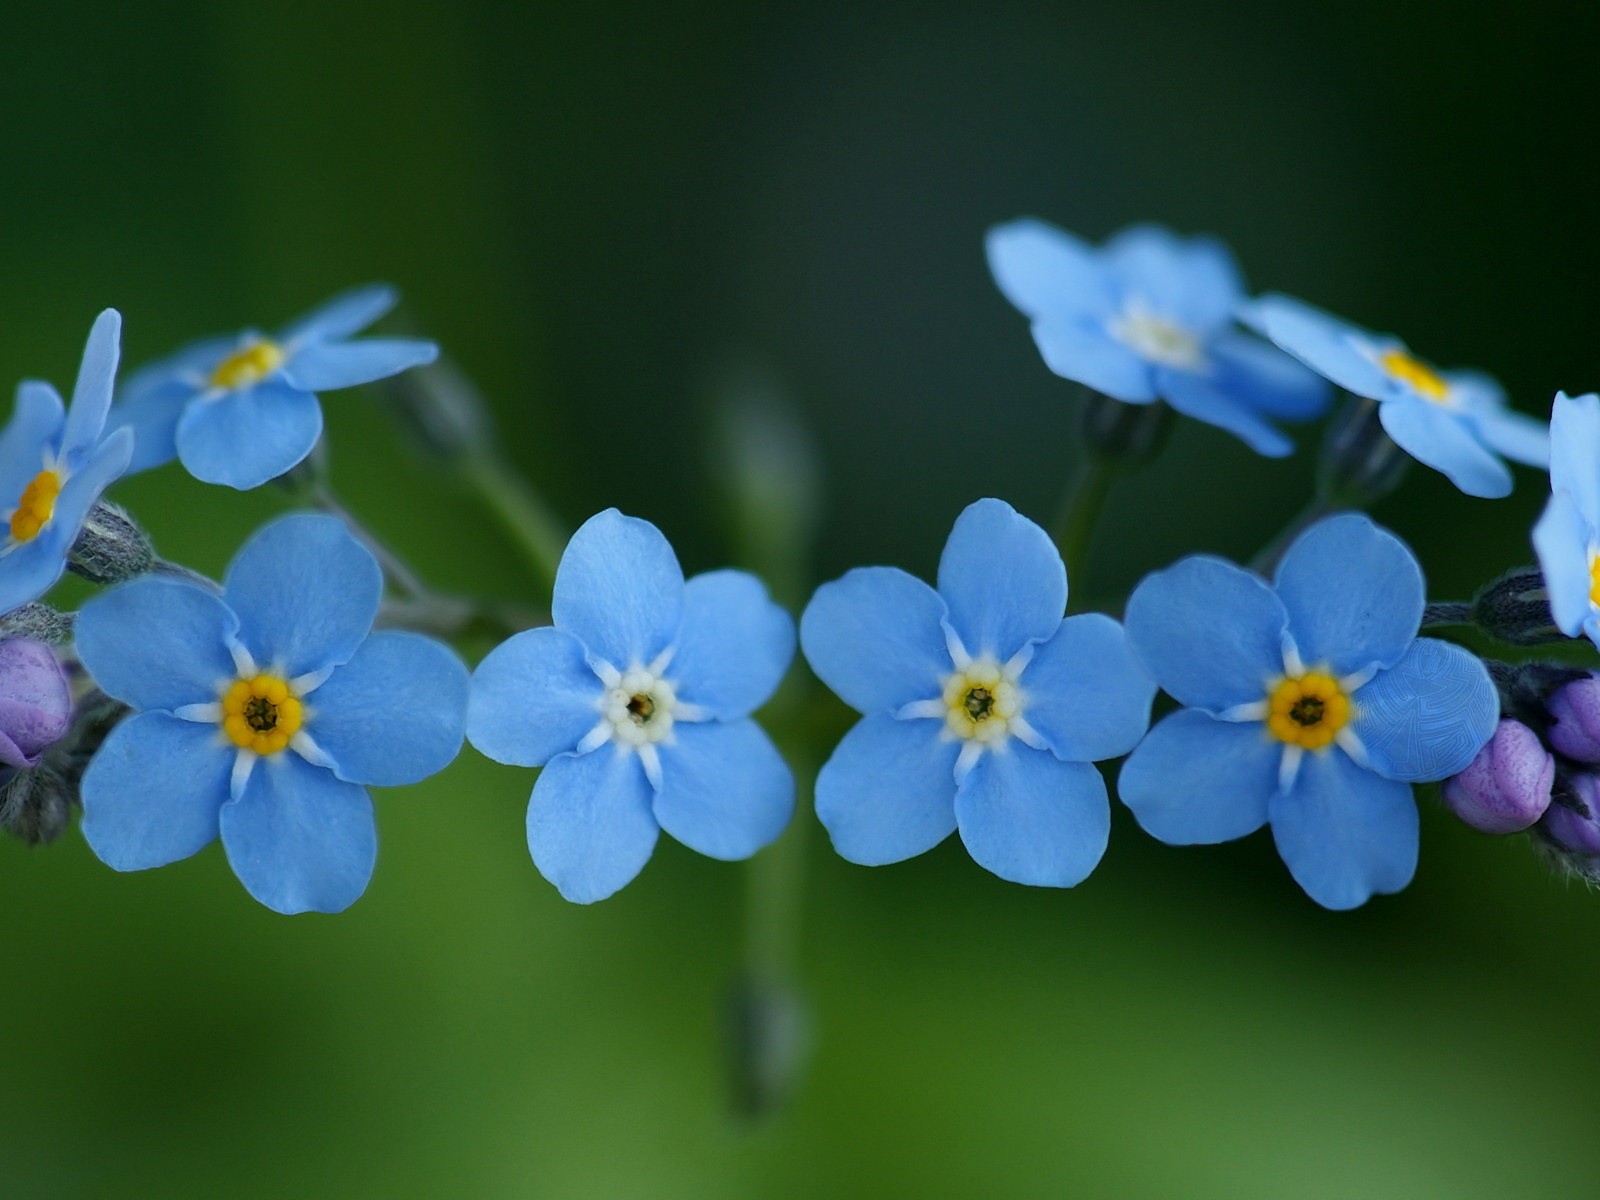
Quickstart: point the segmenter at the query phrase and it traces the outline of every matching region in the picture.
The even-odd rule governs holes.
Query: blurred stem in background
[[[811,1022],[800,981],[799,962],[807,849],[813,828],[808,803],[819,764],[809,719],[823,697],[799,662],[763,712],[763,721],[795,773],[796,815],[780,839],[751,858],[746,867],[746,916],[742,966],[730,989],[724,1021],[731,1105],[738,1114],[755,1121],[779,1111],[803,1074],[812,1041]],[[762,577],[776,601],[797,616],[813,585],[810,568],[821,494],[819,460],[809,433],[773,383],[758,371],[731,371],[714,390],[713,470],[737,563]]]
[[[1128,404],[1091,390],[1079,407],[1077,432],[1080,451],[1077,467],[1068,483],[1050,530],[1067,570],[1069,581],[1080,590],[1084,563],[1112,484],[1118,474],[1150,463],[1163,451],[1173,422],[1173,411],[1162,403]]]

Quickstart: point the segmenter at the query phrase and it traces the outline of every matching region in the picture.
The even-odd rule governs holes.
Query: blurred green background
[[[1592,5],[1350,2],[1211,5],[1067,3],[474,5],[433,0],[269,5],[195,2],[8,7],[0,20],[0,377],[69,379],[94,312],[120,307],[130,365],[210,331],[279,323],[343,286],[381,277],[404,288],[403,323],[436,337],[491,396],[508,448],[571,523],[610,503],[658,522],[692,571],[728,560],[704,436],[718,379],[751,370],[776,383],[814,429],[828,471],[818,578],[864,561],[927,573],[959,508],[989,493],[1048,517],[1069,456],[1072,389],[1048,374],[985,271],[980,235],[993,221],[1035,213],[1096,238],[1139,218],[1228,237],[1256,286],[1283,288],[1406,338],[1425,356],[1494,370],[1526,411],[1600,383],[1600,250],[1593,185],[1600,16]],[[1109,855],[1090,881],[1069,893],[1011,887],[976,869],[955,842],[902,866],[868,871],[836,860],[808,813],[801,964],[817,1041],[810,1074],[786,1113],[755,1127],[729,1115],[716,1016],[739,959],[746,868],[702,860],[665,841],[638,882],[592,910],[565,905],[531,868],[522,834],[529,775],[468,752],[442,779],[379,795],[381,859],[368,895],[343,917],[281,919],[247,898],[217,850],[158,872],[120,876],[96,862],[75,830],[43,850],[0,843],[0,1197],[1309,1197],[1574,1197],[1594,1186],[1600,899],[1547,874],[1523,842],[1476,836],[1425,804],[1423,861],[1412,889],[1348,915],[1322,912],[1294,887],[1263,834],[1227,847],[1175,850],[1154,843],[1118,811]],[[1089,572],[1107,595],[1190,549],[1248,556],[1307,494],[1309,457],[1266,463],[1214,429],[1181,427],[1163,464],[1118,486]],[[532,579],[470,499],[407,455],[371,394],[327,400],[336,481],[441,586],[527,597]],[[1507,502],[1473,501],[1421,470],[1377,514],[1416,546],[1441,599],[1522,561],[1545,482],[1525,471]],[[168,469],[118,489],[168,555],[214,573],[280,499],[203,487]]]

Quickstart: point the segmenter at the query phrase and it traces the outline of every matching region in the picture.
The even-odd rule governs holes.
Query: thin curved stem
[[[469,460],[462,469],[462,475],[522,552],[549,595],[569,533],[532,485],[498,456],[484,455]]]
[[[1117,471],[1116,465],[1109,459],[1091,452],[1082,459],[1067,488],[1050,531],[1067,570],[1069,580],[1078,581],[1098,521]]]

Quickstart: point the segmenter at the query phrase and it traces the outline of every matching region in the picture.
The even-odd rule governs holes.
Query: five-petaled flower
[[[975,861],[1003,878],[1026,884],[1070,887],[1087,877],[1106,850],[1110,819],[1105,783],[1092,762],[1128,753],[1147,729],[1155,685],[1130,652],[1121,625],[1100,613],[1063,617],[1069,585],[1061,558],[1043,530],[998,499],[971,504],[954,523],[939,565],[937,590],[895,567],[858,568],[819,588],[802,616],[800,641],[814,672],[863,717],[843,739],[816,779],[816,810],[842,857],[866,865],[886,864],[923,853],[957,830]]]
[[[361,895],[373,871],[377,839],[368,787],[415,783],[447,766],[461,746],[468,680],[466,669],[450,649],[417,633],[371,630],[383,587],[377,562],[336,518],[295,514],[267,525],[246,544],[229,568],[220,596],[197,584],[152,576],[129,582],[91,599],[78,614],[77,651],[101,689],[137,710],[117,725],[92,761],[82,782],[83,832],[97,856],[120,871],[156,867],[193,855],[220,836],[235,874],[254,898],[278,912],[341,911]]]
[[[1034,339],[1049,369],[1122,402],[1144,405],[1162,399],[1176,411],[1232,433],[1260,454],[1277,457],[1291,453],[1292,442],[1272,421],[1312,419],[1324,411],[1332,394],[1323,379],[1236,325],[1235,312],[1246,297],[1242,278],[1232,255],[1222,243],[1210,238],[1182,239],[1160,227],[1138,226],[1121,231],[1099,250],[1044,222],[1025,218],[995,227],[987,235],[988,260],[997,284],[1008,299],[1031,320]]]
[[[1328,908],[1348,909],[1409,884],[1418,851],[1418,816],[1410,783],[1443,779],[1464,769],[1493,734],[1499,714],[1497,693],[1482,662],[1455,645],[1417,636],[1424,607],[1424,582],[1416,560],[1399,540],[1361,515],[1347,514],[1323,520],[1300,536],[1285,556],[1272,583],[1221,559],[1195,555],[1146,578],[1131,595],[1126,617],[1129,642],[1163,688],[1186,707],[1157,723],[1122,767],[1118,791],[1146,831],[1171,844],[1213,843],[1243,837],[1269,822],[1280,854],[1307,894]]]
[[[1558,629],[1572,638],[1584,633],[1600,647],[1600,396],[1592,393],[1573,398],[1560,392],[1555,399],[1551,425],[1552,438],[1550,468],[1552,495],[1533,532],[1533,542],[1544,577],[1551,611]]]
[[[395,306],[396,294],[387,286],[369,286],[341,295],[270,338],[251,329],[237,336],[205,339],[128,377],[111,416],[112,424],[132,428],[138,436],[131,469],[144,470],[178,459],[196,479],[241,489],[253,488],[292,469],[310,453],[321,435],[323,419],[317,392],[373,382],[436,359],[438,347],[430,341],[398,338],[349,339]]]
[[[536,867],[568,900],[587,904],[610,896],[636,877],[652,854],[660,829],[702,855],[728,860],[746,858],[778,837],[793,814],[794,784],[790,769],[750,714],[773,694],[794,656],[794,624],[754,576],[729,569],[685,578],[670,544],[654,525],[611,509],[595,515],[574,534],[562,557],[554,586],[552,626],[521,632],[488,654],[473,676],[466,736],[486,756],[510,765],[541,767],[527,810],[527,840]]]
[[[1489,498],[1505,497],[1512,489],[1511,473],[1500,456],[1539,467],[1549,462],[1550,438],[1547,423],[1509,409],[1503,389],[1489,376],[1474,371],[1440,371],[1413,355],[1398,338],[1371,333],[1288,296],[1268,295],[1253,303],[1243,317],[1274,343],[1345,390],[1378,402],[1378,418],[1390,438],[1413,458],[1446,475],[1465,494]]]
[[[2,513],[8,524],[0,551],[0,614],[43,596],[65,572],[69,553],[98,497],[128,468],[134,436],[120,431],[104,434],[118,359],[121,322],[117,312],[107,309],[98,316],[89,335],[69,409],[50,384],[27,380],[19,386],[14,414],[0,436],[0,502],[10,507]]]

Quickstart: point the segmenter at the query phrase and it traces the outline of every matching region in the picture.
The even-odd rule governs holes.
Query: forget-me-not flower
[[[9,507],[3,514],[8,524],[0,551],[0,614],[43,596],[64,573],[70,551],[100,493],[126,471],[134,443],[131,433],[104,432],[119,355],[120,315],[109,308],[98,316],[88,337],[70,407],[65,408],[57,391],[47,383],[27,380],[20,385],[12,419],[0,434],[0,501]]]
[[[1299,537],[1284,557],[1272,584],[1222,559],[1194,555],[1148,577],[1132,593],[1126,615],[1129,642],[1163,688],[1186,707],[1157,723],[1122,767],[1118,792],[1148,833],[1171,844],[1215,843],[1245,836],[1269,821],[1280,855],[1308,895],[1330,909],[1348,909],[1409,884],[1418,851],[1418,816],[1410,783],[1443,779],[1465,768],[1493,734],[1498,717],[1498,695],[1482,662],[1453,644],[1417,636],[1424,607],[1424,582],[1415,558],[1399,540],[1359,514],[1324,519]]]
[[[148,576],[113,588],[84,604],[75,626],[78,653],[102,690],[136,710],[115,726],[82,778],[83,832],[98,857],[120,871],[157,867],[195,854],[220,836],[235,874],[255,899],[281,913],[342,911],[362,894],[375,867],[376,835],[369,787],[419,782],[450,764],[461,746],[468,680],[465,667],[448,647],[413,632],[371,631],[380,601],[382,574],[371,553],[335,517],[301,514],[278,519],[251,537],[230,566],[220,595],[190,582]]]
[[[1031,320],[1034,339],[1050,370],[1130,405],[1163,400],[1178,412],[1232,433],[1262,455],[1284,456],[1294,448],[1274,420],[1306,421],[1324,412],[1332,392],[1317,375],[1235,325],[1235,312],[1246,296],[1239,269],[1227,247],[1212,238],[1182,238],[1157,226],[1137,226],[1124,230],[1098,249],[1043,221],[1025,218],[990,229],[986,243],[991,272],[1004,295]]]
[[[552,604],[553,625],[519,633],[486,656],[473,676],[466,736],[486,756],[511,765],[541,767],[527,810],[528,846],[538,870],[569,900],[586,904],[609,897],[633,879],[649,859],[662,829],[691,849],[721,860],[744,859],[776,839],[792,817],[795,782],[786,763],[750,714],[773,694],[794,656],[794,623],[751,574],[723,569],[685,579],[671,545],[654,525],[609,509],[591,518],[572,537],[559,563]]]
[[[310,453],[321,435],[323,419],[317,393],[372,382],[436,359],[438,346],[428,341],[400,338],[350,339],[396,304],[396,292],[385,286],[369,286],[340,295],[271,338],[251,329],[237,336],[206,339],[135,373],[126,382],[111,417],[112,424],[132,428],[138,436],[131,469],[144,470],[178,459],[196,479],[241,489],[253,488],[292,469]]]
[[[972,503],[956,521],[940,559],[937,590],[895,567],[861,567],[818,589],[801,618],[801,643],[817,676],[864,717],[843,739],[816,779],[816,810],[842,857],[868,866],[890,863],[923,853],[957,830],[976,862],[1005,879],[1027,884],[1070,887],[1089,875],[1106,850],[1110,819],[1105,783],[1093,762],[1127,753],[1146,731],[1155,685],[1132,655],[1120,625],[1100,613],[1063,617],[1069,587],[1061,558],[1045,532],[998,499]]]
[[[1511,473],[1500,456],[1539,467],[1549,462],[1550,440],[1547,423],[1509,409],[1503,389],[1490,376],[1474,371],[1440,371],[1414,355],[1397,337],[1371,333],[1288,296],[1269,294],[1245,310],[1245,319],[1273,342],[1345,390],[1378,402],[1378,418],[1389,437],[1413,458],[1446,475],[1465,494],[1488,498],[1505,497],[1512,489]]]
[[[1558,392],[1552,412],[1550,470],[1552,495],[1533,532],[1533,542],[1545,581],[1552,614],[1557,627],[1571,638],[1585,634],[1600,647],[1600,396],[1592,393],[1573,398]]]

